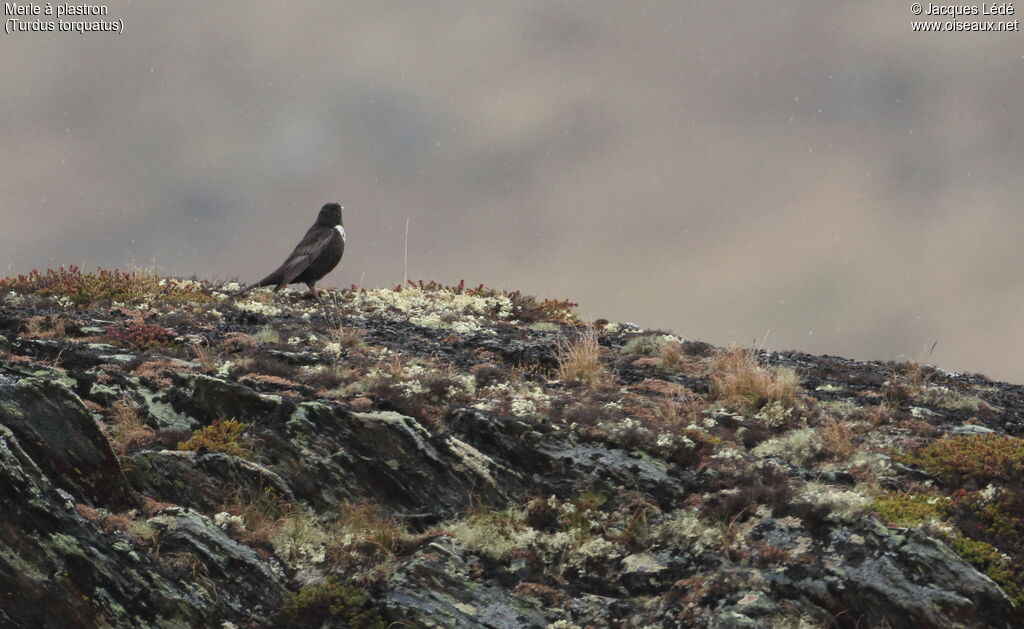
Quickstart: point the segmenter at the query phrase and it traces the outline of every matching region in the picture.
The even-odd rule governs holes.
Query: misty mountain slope
[[[915,364],[863,363],[840,358],[720,348],[628,324],[579,321],[572,303],[486,289],[421,283],[393,289],[326,291],[323,304],[303,299],[298,292],[256,292],[237,302],[226,297],[235,286],[115,271],[84,273],[75,268],[0,280],[0,581],[2,626],[243,627],[511,627],[1011,627],[1023,621],[1024,388]]]

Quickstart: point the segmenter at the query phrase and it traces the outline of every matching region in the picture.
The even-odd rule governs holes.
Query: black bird
[[[336,267],[343,255],[347,235],[341,220],[343,207],[336,203],[328,203],[322,207],[315,223],[309,229],[291,254],[280,267],[261,280],[235,293],[236,297],[256,287],[275,285],[274,293],[291,283],[305,283],[309,288],[311,297],[320,300],[314,285]]]

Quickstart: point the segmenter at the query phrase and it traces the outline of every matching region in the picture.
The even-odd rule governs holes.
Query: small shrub
[[[258,374],[280,378],[293,381],[299,378],[300,370],[295,366],[277,358],[267,352],[260,352],[237,359],[233,361],[234,365],[231,370],[231,376],[238,377],[247,374]]]
[[[936,440],[924,447],[910,460],[932,474],[954,483],[969,483],[982,484],[997,482],[1016,484],[1024,480],[1024,439],[996,434],[973,435],[949,437]]]
[[[382,619],[378,610],[371,605],[369,597],[365,590],[351,585],[342,585],[335,576],[329,576],[318,584],[304,587],[297,592],[291,594],[280,612],[281,619],[287,627],[318,628],[328,623],[332,626],[344,626],[353,629],[386,629],[387,623]]]
[[[722,469],[715,484],[724,489],[712,495],[706,502],[701,514],[727,524],[737,518],[742,522],[752,516],[760,505],[768,506],[777,516],[789,512],[793,506],[793,490],[785,473],[772,465],[759,468],[744,468]]]
[[[221,351],[228,354],[237,354],[256,349],[258,345],[257,341],[251,336],[247,334],[239,332],[229,332],[224,335],[218,346]]]
[[[107,326],[105,335],[111,343],[139,351],[143,351],[159,347],[164,347],[172,345],[176,336],[175,332],[157,324],[147,324],[140,322],[135,322],[125,326]]]
[[[593,385],[607,381],[609,376],[601,360],[601,355],[597,332],[592,328],[588,328],[574,342],[564,341],[559,343],[557,354],[558,362],[558,375],[563,380]]]
[[[797,374],[791,369],[779,367],[770,368],[762,366],[753,352],[740,349],[735,349],[718,353],[712,360],[712,372],[710,376],[710,385],[712,396],[727,406],[745,414],[753,415],[769,404],[777,402],[786,407],[791,407],[795,404],[799,381]]]
[[[913,493],[891,492],[876,497],[871,503],[869,508],[880,516],[882,520],[891,525],[906,527],[918,526],[932,520],[940,520],[946,517],[949,512],[951,504],[950,500],[938,494],[930,493]]]
[[[1009,599],[1018,607],[1024,602],[1024,573],[1006,556],[995,547],[984,541],[973,540],[962,536],[957,536],[950,541],[953,549],[966,561],[995,581],[1004,591]]]
[[[889,423],[893,420],[894,414],[892,409],[885,403],[876,405],[864,407],[859,411],[860,418],[872,426],[877,427]]]
[[[83,273],[79,267],[71,266],[66,269],[62,266],[57,269],[47,269],[45,273],[35,270],[26,275],[0,279],[0,290],[64,298],[76,305],[92,306],[98,303],[116,301],[127,303],[162,301],[178,302],[185,301],[208,301],[210,297],[207,284],[196,281],[162,277],[149,270],[138,270],[125,272],[100,268],[93,272]]]
[[[178,444],[177,449],[181,451],[192,450],[200,451],[221,452],[243,458],[249,458],[252,454],[241,442],[241,437],[249,426],[233,419],[228,420],[218,419],[208,426],[194,432],[192,436],[187,440]]]

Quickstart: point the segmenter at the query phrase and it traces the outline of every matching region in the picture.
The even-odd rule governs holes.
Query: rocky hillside
[[[0,280],[0,627],[551,627],[858,627],[1021,627],[1024,596],[1024,388],[914,364],[861,363],[832,357],[720,348],[628,324],[579,321],[572,304],[493,290],[419,284],[388,290],[327,291],[321,304],[293,292],[259,292],[231,301],[228,285],[112,271],[84,273],[75,268]]]

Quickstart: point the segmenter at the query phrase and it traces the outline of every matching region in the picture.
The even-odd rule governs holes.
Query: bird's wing
[[[324,250],[329,244],[334,234],[335,229],[321,226],[314,226],[309,229],[304,237],[283,264],[276,270],[258,283],[263,286],[276,284],[280,287],[289,283],[309,266]]]

